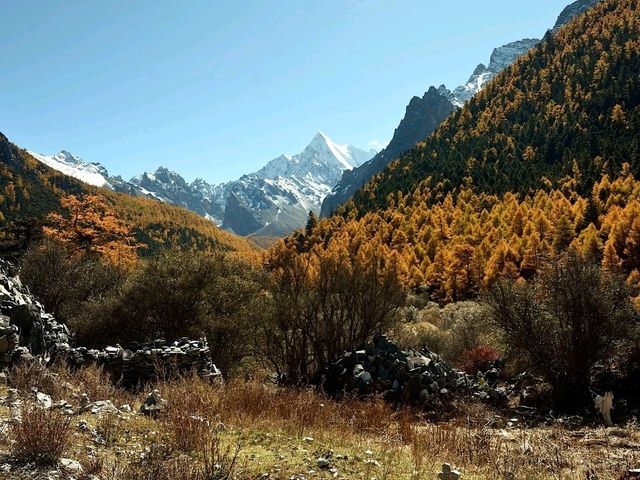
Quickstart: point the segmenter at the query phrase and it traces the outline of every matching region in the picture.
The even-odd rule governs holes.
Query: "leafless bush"
[[[12,455],[19,463],[36,463],[42,465],[48,465],[55,464],[68,447],[71,439],[71,424],[69,418],[58,412],[44,409],[31,404],[25,404],[21,409],[21,421],[11,425],[10,436],[14,442],[12,449]]]
[[[272,275],[271,295],[273,312],[268,320],[257,326],[258,334],[254,339],[254,347],[259,356],[274,368],[281,382],[291,385],[305,385],[311,376],[327,363],[336,359],[346,351],[356,348],[377,334],[384,333],[396,322],[398,309],[404,301],[404,291],[400,277],[401,268],[396,257],[385,258],[381,251],[371,246],[358,255],[348,254],[337,244],[332,243],[325,249],[317,248],[301,253],[280,243],[271,253],[267,263]]]
[[[218,436],[214,434],[200,446],[201,461],[197,461],[191,457],[182,455],[177,457],[173,457],[170,450],[161,446],[155,447],[138,459],[132,462],[120,472],[121,477],[130,480],[229,480],[240,477],[241,473],[238,462],[240,447],[222,447]]]
[[[112,445],[118,442],[122,435],[123,421],[116,413],[105,413],[100,415],[97,421],[96,427],[96,431],[104,441],[106,445]]]
[[[528,359],[531,366],[544,375],[553,388],[555,405],[559,410],[575,411],[590,401],[589,384],[591,367],[599,360],[612,356],[619,341],[627,339],[639,315],[630,302],[630,290],[623,277],[601,270],[599,266],[584,259],[573,251],[550,263],[547,269],[530,284],[517,284],[506,281],[497,283],[485,299],[490,319],[503,332],[507,346]]]
[[[61,398],[64,394],[64,388],[59,376],[50,369],[43,365],[37,362],[23,362],[13,367],[9,370],[8,381],[9,385],[23,392],[29,392],[34,388],[49,395],[54,399]]]

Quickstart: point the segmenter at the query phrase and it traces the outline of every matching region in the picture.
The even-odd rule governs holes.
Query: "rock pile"
[[[341,394],[355,391],[362,395],[380,394],[389,401],[419,405],[436,409],[448,403],[455,395],[473,396],[484,400],[499,403],[506,399],[505,392],[492,386],[482,378],[476,378],[454,369],[433,352],[425,347],[419,351],[403,351],[385,336],[379,336],[359,350],[348,352],[338,360],[324,368],[316,377],[316,384],[329,394]]]
[[[206,338],[195,340],[184,338],[171,342],[159,340],[146,344],[132,344],[125,348],[118,346],[110,347],[100,350],[74,346],[73,337],[66,326],[57,322],[53,316],[45,312],[43,307],[27,290],[9,264],[0,260],[0,367],[10,365],[20,360],[28,359],[35,355],[45,355],[50,358],[65,358],[71,365],[78,366],[94,363],[103,366],[125,385],[132,385],[154,379],[160,369],[165,375],[194,370],[204,377],[221,378],[221,373],[211,361],[209,348]]]
[[[140,408],[140,413],[146,415],[153,416],[158,414],[164,410],[166,406],[166,401],[160,394],[159,390],[152,390],[147,397],[143,403]]]
[[[71,364],[78,366],[94,363],[99,365],[103,365],[118,379],[125,385],[130,386],[155,377],[160,369],[163,374],[170,375],[182,372],[197,371],[200,376],[208,378],[221,378],[221,371],[211,362],[209,346],[205,337],[198,340],[191,340],[187,338],[182,338],[172,342],[160,340],[146,344],[134,344],[127,348],[116,346],[99,350],[80,347],[69,350],[66,355]]]

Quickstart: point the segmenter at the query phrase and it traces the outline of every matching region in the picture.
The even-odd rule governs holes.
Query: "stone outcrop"
[[[64,351],[70,349],[72,342],[72,337],[67,327],[57,322],[53,316],[45,312],[42,306],[28,291],[23,285],[11,266],[5,262],[0,262],[0,363],[12,363],[20,358],[49,353],[59,350]]]
[[[10,366],[16,362],[40,355],[47,359],[64,358],[73,366],[80,366],[93,363],[103,366],[118,380],[127,385],[135,385],[155,378],[160,370],[166,375],[190,371],[197,371],[199,375],[209,378],[221,378],[221,373],[211,361],[209,348],[206,338],[195,340],[183,338],[170,342],[159,340],[144,344],[132,344],[124,348],[120,346],[109,347],[99,350],[74,345],[73,337],[67,326],[56,321],[52,315],[46,313],[41,303],[36,300],[22,284],[13,267],[9,264],[0,260],[0,366]]]

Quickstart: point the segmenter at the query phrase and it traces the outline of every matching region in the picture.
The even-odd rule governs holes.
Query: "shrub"
[[[410,317],[396,326],[391,333],[394,340],[398,342],[403,349],[419,349],[426,346],[431,350],[436,352],[449,363],[459,365],[464,365],[463,357],[467,352],[483,345],[493,346],[497,345],[495,334],[484,319],[484,311],[477,302],[464,301],[447,304],[443,309],[436,304],[427,305],[427,307],[412,313]]]
[[[11,426],[10,435],[14,443],[12,447],[12,453],[16,460],[22,463],[35,463],[41,465],[51,465],[56,463],[68,447],[71,439],[71,423],[70,418],[58,412],[41,408],[31,404],[25,404],[21,409],[21,421]]]
[[[320,367],[337,358],[346,351],[358,347],[377,334],[386,332],[395,322],[398,310],[405,298],[401,278],[402,267],[401,260],[392,254],[385,255],[382,248],[371,244],[361,245],[346,245],[337,239],[325,248],[317,245],[308,251],[298,251],[282,242],[269,253],[268,266],[272,273],[271,292],[274,310],[269,322],[259,325],[259,334],[255,338],[255,348],[276,371],[281,382],[291,384],[305,383]]]
[[[233,369],[242,357],[250,353],[247,347],[253,323],[258,322],[267,310],[263,305],[267,298],[263,294],[265,280],[263,271],[245,261],[220,254],[207,254],[196,252],[171,251],[166,252],[143,263],[131,273],[116,295],[106,296],[88,304],[85,315],[74,322],[79,342],[86,345],[103,346],[108,343],[128,343],[132,341],[146,341],[161,338],[171,340],[184,336],[199,337],[203,332],[207,336],[214,362],[226,373]]]
[[[584,259],[573,251],[553,261],[532,283],[497,282],[485,299],[490,320],[502,331],[507,346],[517,353],[526,357],[530,366],[544,375],[553,388],[555,406],[561,410],[570,411],[585,405],[590,401],[589,386],[591,368],[600,360],[612,357],[619,342],[629,338],[632,327],[636,325],[638,314],[630,302],[630,290],[623,278],[611,272],[601,270],[599,266]]]
[[[47,311],[53,313],[60,320],[64,321],[79,314],[84,308],[84,304],[92,298],[100,298],[114,290],[124,280],[124,271],[120,268],[102,263],[97,255],[87,254],[71,255],[61,242],[45,237],[42,242],[29,248],[22,259],[20,275],[22,279],[36,297],[40,300]]]
[[[465,372],[471,374],[475,374],[479,372],[486,372],[490,367],[491,363],[500,358],[500,354],[497,350],[490,346],[477,346],[462,353],[460,361],[460,364]]]

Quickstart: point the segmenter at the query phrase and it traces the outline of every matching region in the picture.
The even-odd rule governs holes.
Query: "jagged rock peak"
[[[553,32],[557,30],[563,26],[575,17],[583,13],[588,9],[600,2],[602,0],[578,0],[565,7],[559,16],[553,28]]]

